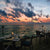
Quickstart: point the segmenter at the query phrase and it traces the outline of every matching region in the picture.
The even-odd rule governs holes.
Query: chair
[[[33,50],[32,39],[34,37],[28,38],[30,37],[26,37],[23,39],[21,39],[21,49],[24,45],[24,47],[28,47],[30,48],[30,50],[32,49]],[[31,39],[28,41],[26,40]],[[23,48],[25,49],[27,48]]]
[[[20,50],[20,47],[17,46],[16,48],[15,41],[8,41],[10,40],[6,41],[7,42],[12,42],[12,44],[10,45],[6,45],[4,46],[5,50]]]
[[[20,50],[20,47],[16,47],[12,45],[11,45],[9,46],[8,46],[6,50]]]
[[[45,34],[41,34],[40,35],[41,31],[36,30],[36,34],[38,38],[39,36],[39,43],[41,43],[41,38],[46,36],[43,35]]]
[[[3,50],[4,50],[4,46],[2,41],[0,41],[0,49]]]
[[[8,46],[9,45],[4,45],[4,49],[6,50]]]
[[[50,32],[46,33],[46,44],[49,44],[50,42]]]

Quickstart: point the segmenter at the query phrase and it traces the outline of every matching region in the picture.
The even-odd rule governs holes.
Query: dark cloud
[[[23,13],[22,9],[14,8],[16,18],[17,17],[21,16],[20,15],[18,12],[19,11]],[[18,15],[19,15],[20,16],[18,16]]]
[[[5,11],[1,10],[0,9],[0,14],[4,16],[8,15],[7,14]]]
[[[0,23],[2,20],[3,19],[0,19]]]
[[[46,15],[47,19],[49,16],[50,15]]]
[[[16,12],[10,11],[14,14]]]
[[[25,12],[25,14],[26,16],[31,17],[36,15],[33,11],[29,11],[31,10],[27,8],[27,12]]]
[[[27,8],[27,12],[25,12],[21,9],[16,9],[18,8],[14,9],[16,12],[15,14],[18,18],[18,15],[20,15],[18,12],[18,11],[24,14],[29,17],[35,16],[36,14],[35,13],[31,11]]]
[[[16,17],[12,14],[9,14],[7,15],[11,16],[15,18]]]
[[[12,11],[11,11],[13,14],[10,14],[9,15],[14,17],[18,17],[21,15],[19,14],[18,11],[24,14],[29,17],[31,17],[37,15],[33,12],[29,10],[31,9],[26,8],[27,10],[25,13],[23,10],[25,6],[23,8],[22,4],[23,4],[21,0],[11,0],[10,2],[10,0],[6,0],[7,3],[11,3],[11,1],[12,1],[12,5],[13,3],[16,7],[20,7],[18,8],[16,8],[12,9],[16,12],[15,13]],[[32,8],[34,8],[31,3],[28,3],[28,6]],[[14,14],[15,14],[15,16],[13,15]],[[19,15],[19,16],[18,16],[18,15]]]
[[[20,21],[20,19],[16,19],[19,21]]]
[[[10,0],[6,0],[6,3],[10,3]]]
[[[20,8],[13,8],[13,9],[15,12],[11,11],[13,14],[8,14],[9,16],[13,16],[15,18],[15,17],[19,17],[21,15],[18,13],[20,12],[31,18],[30,17],[37,15],[34,12],[30,11],[30,9],[27,8],[26,7],[27,11],[24,12],[23,10],[25,6],[24,7],[22,7],[22,3],[21,0],[6,0],[6,3],[11,3],[11,1],[12,1],[12,4],[14,4],[16,7],[20,7]],[[5,11],[0,10],[0,14],[2,14],[2,15],[6,16],[7,14]],[[30,7],[33,8],[33,7],[31,3],[28,3],[28,6]],[[15,16],[13,14],[15,14]],[[5,10],[7,10],[5,9]],[[20,11],[18,12],[18,11]],[[12,5],[13,6],[13,5]],[[18,16],[19,15],[19,16]]]
[[[22,2],[17,1],[13,4],[16,6],[22,7],[21,6]]]
[[[14,21],[16,20],[12,18],[13,22]]]
[[[32,8],[34,8],[31,3],[28,3],[28,6]]]
[[[49,2],[50,0],[46,0]]]

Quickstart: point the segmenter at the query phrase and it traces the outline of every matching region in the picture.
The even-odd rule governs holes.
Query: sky
[[[26,1],[22,1],[26,3],[31,3],[34,8],[35,11],[37,11],[40,10],[38,11],[42,10],[43,12],[43,14],[48,15],[46,14],[50,15],[50,0],[24,0]]]
[[[34,7],[34,11],[37,11],[38,13],[41,13],[39,11],[42,10],[43,14],[45,14],[45,15],[50,15],[50,0],[18,0],[18,1],[23,3],[23,6],[28,7],[28,5],[26,4],[31,3],[32,6]],[[8,4],[10,4],[9,7],[11,7],[11,8],[15,8],[15,6],[13,4],[17,2],[17,0],[9,0],[9,1],[8,0],[6,1],[6,0],[0,0],[0,9],[4,9],[5,7],[7,7],[7,4],[5,2],[7,2]],[[10,2],[10,3],[8,3],[8,2]],[[16,2],[15,1],[16,1]],[[11,3],[11,4],[10,3]],[[13,6],[12,5],[13,5]]]
[[[42,23],[44,22],[45,23],[49,22],[50,24],[50,0],[0,0],[0,23],[4,23],[17,22],[29,22]]]

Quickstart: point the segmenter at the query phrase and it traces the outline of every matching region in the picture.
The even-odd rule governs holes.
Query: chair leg
[[[36,44],[37,42],[37,36],[36,38]]]
[[[32,46],[32,50],[33,50],[33,44]]]
[[[31,50],[31,46],[29,47],[30,49]]]
[[[39,37],[39,44],[41,44],[41,37]]]
[[[20,46],[21,50],[23,50],[22,45],[21,48]]]
[[[26,50],[26,47],[24,47],[24,50]]]

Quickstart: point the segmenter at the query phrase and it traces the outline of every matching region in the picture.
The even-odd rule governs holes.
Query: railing
[[[33,31],[32,26],[15,26],[9,25],[11,26],[7,25],[3,25],[3,27],[1,24],[0,29],[0,37],[2,37],[8,35],[9,35],[13,32],[17,34],[22,34],[23,33],[28,34],[29,32],[29,34],[33,33]]]
[[[0,37],[2,37],[6,35],[9,35],[12,31],[13,30],[9,27],[5,26],[0,26]]]

